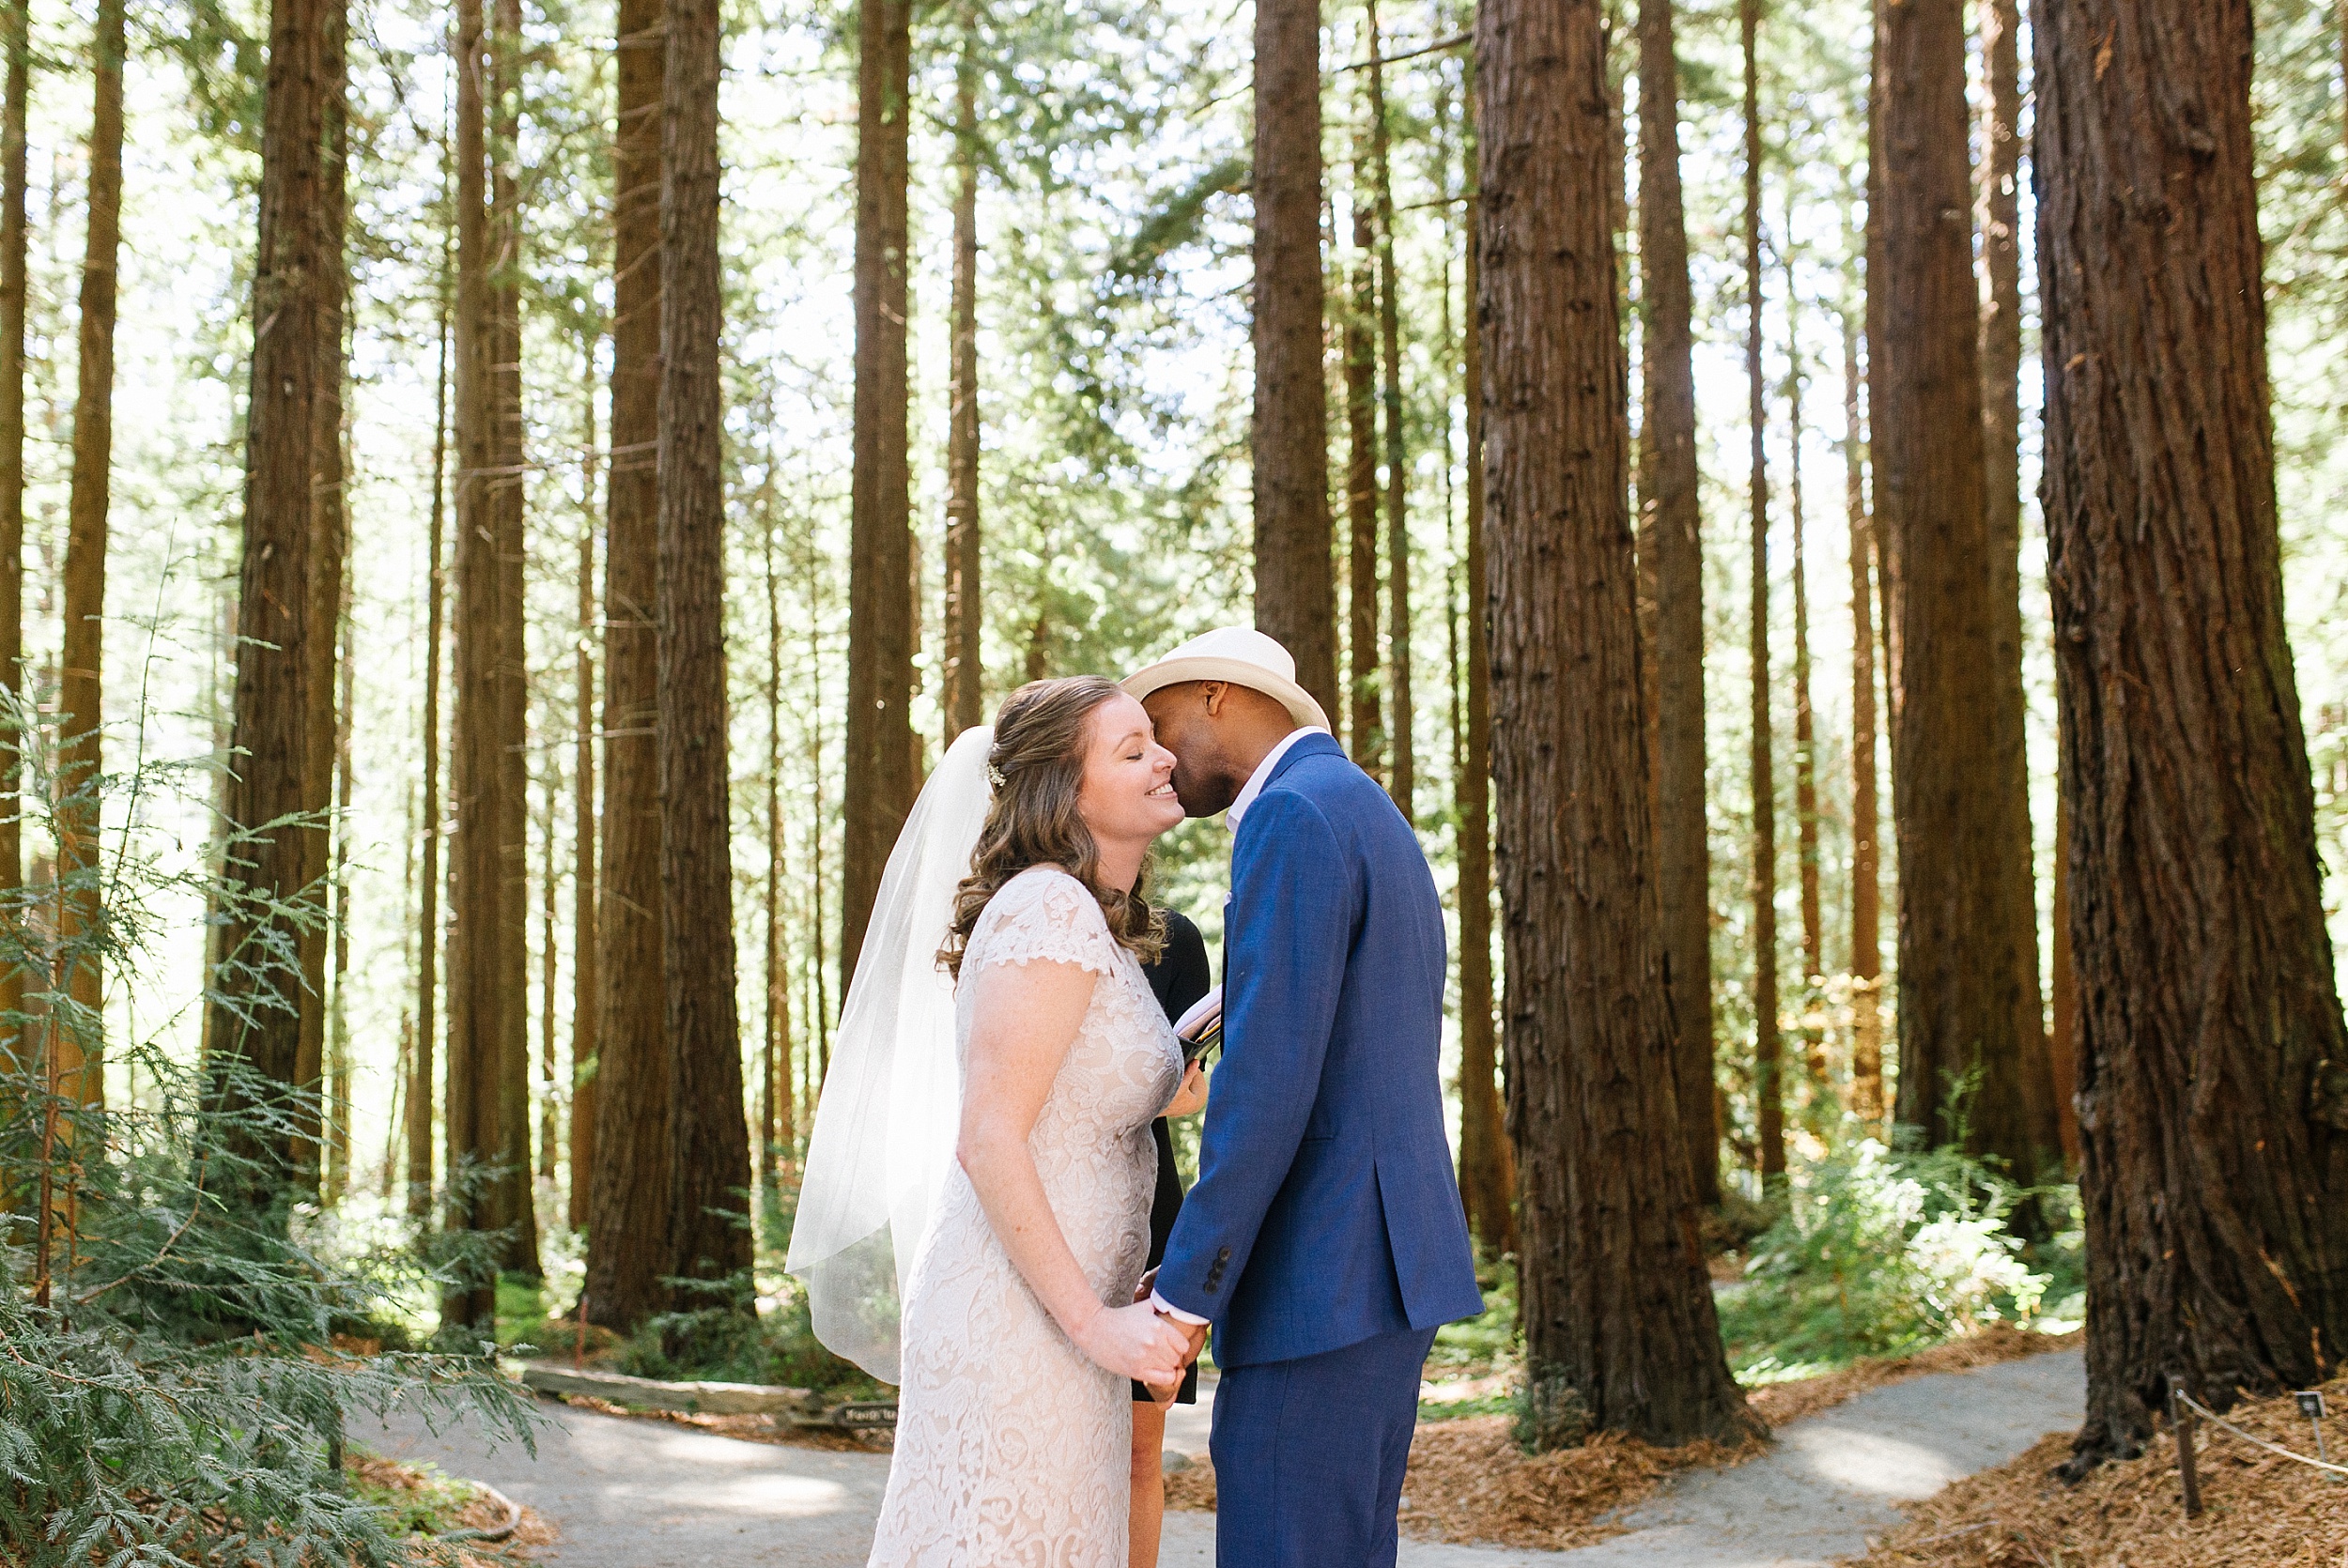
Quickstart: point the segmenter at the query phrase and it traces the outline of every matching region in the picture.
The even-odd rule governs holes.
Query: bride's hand
[[[1089,1358],[1110,1372],[1158,1389],[1179,1386],[1182,1378],[1188,1340],[1171,1324],[1159,1316],[1146,1301],[1124,1307],[1101,1307],[1084,1323],[1072,1330],[1071,1337]]]
[[[1205,1070],[1199,1063],[1194,1061],[1188,1065],[1174,1097],[1161,1113],[1164,1116],[1177,1118],[1191,1115],[1203,1109],[1207,1103],[1208,1088]]]

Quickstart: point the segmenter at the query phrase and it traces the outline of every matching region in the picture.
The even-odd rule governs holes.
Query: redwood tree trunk
[[[1375,0],[1364,0],[1370,64],[1367,76],[1379,266],[1379,328],[1386,474],[1385,500],[1389,600],[1388,669],[1393,767],[1388,782],[1390,793],[1406,820],[1414,820],[1413,709],[1412,681],[1413,643],[1410,608],[1410,546],[1406,522],[1409,462],[1402,392],[1398,316],[1398,273],[1395,251],[1395,211],[1390,163],[1390,137],[1380,55],[1383,46]]]
[[[1355,763],[1375,778],[1383,773],[1384,738],[1380,697],[1378,528],[1374,321],[1376,314],[1376,284],[1373,268],[1374,219],[1357,193],[1352,215],[1352,235],[1354,259],[1350,307],[1344,314],[1341,333],[1348,433],[1346,488],[1349,532],[1348,637],[1348,705],[1351,754]]]
[[[976,100],[980,64],[975,9],[965,9],[956,86],[956,191],[953,215],[948,521],[945,558],[944,712],[946,743],[982,721],[982,603],[979,490],[981,425],[978,400],[977,294],[978,254],[977,209],[980,149]]]
[[[1677,78],[1671,0],[1644,0],[1638,15],[1640,93],[1640,232],[1644,413],[1639,485],[1655,606],[1652,647],[1657,861],[1663,965],[1680,1047],[1675,1068],[1680,1122],[1698,1203],[1719,1202],[1719,1133],[1715,1111],[1708,836],[1707,820],[1702,518],[1696,450],[1691,293],[1679,162]]]
[[[765,582],[768,631],[765,696],[767,729],[766,782],[766,876],[765,893],[765,996],[760,1106],[761,1129],[759,1169],[762,1190],[775,1184],[779,1161],[787,1164],[795,1158],[796,1145],[787,944],[784,935],[783,881],[786,871],[781,780],[782,618],[771,517],[765,536]]]
[[[1751,558],[1749,623],[1753,894],[1754,1069],[1759,1171],[1767,1176],[1784,1173],[1784,1151],[1776,900],[1776,844],[1769,611],[1767,398],[1763,366],[1763,308],[1760,222],[1762,138],[1758,117],[1757,0],[1739,0],[1739,20],[1744,82],[1744,234],[1748,315],[1746,347],[1749,396]]]
[[[1998,669],[1970,224],[1949,221],[1970,206],[1963,0],[1906,0],[1879,16],[1880,269],[1869,284],[1889,305],[1876,351],[1875,455],[1892,611],[1897,623],[1893,764],[1900,874],[1898,1119],[1937,1142],[1957,1138],[2030,1180],[2056,1155],[2057,1140],[2035,991],[2034,919],[2028,901],[2030,845],[1999,759],[2002,678]]]
[[[308,576],[311,537],[311,456],[321,311],[314,215],[322,197],[320,144],[324,81],[318,43],[332,0],[272,0],[262,134],[262,171],[253,304],[255,331],[247,409],[244,510],[232,744],[236,765],[227,777],[226,820],[250,829],[302,809],[305,784],[301,730],[307,704]],[[300,972],[288,956],[294,935],[271,911],[246,900],[291,901],[304,894],[310,862],[306,830],[280,831],[239,845],[221,873],[234,894],[223,899],[223,952],[234,958],[211,978],[223,995],[211,1004],[210,1061],[237,1061],[271,1085],[294,1084],[299,1044],[299,1016],[290,1001]],[[214,1097],[233,1102],[242,1097],[237,1086],[215,1080]]]
[[[751,1231],[738,1221],[751,1181],[736,1012],[727,757],[720,321],[718,101],[721,31],[717,0],[669,0],[661,153],[661,377],[658,434],[658,746],[666,1014],[672,1077],[671,1275],[707,1281],[747,1272],[751,1260]],[[679,1310],[709,1304],[686,1286],[673,1299]]]
[[[577,589],[579,642],[577,655],[574,757],[574,913],[570,1115],[568,1146],[570,1175],[566,1220],[575,1231],[589,1225],[597,1109],[597,1029],[601,992],[598,958],[597,826],[595,746],[595,651],[600,639],[595,582],[597,457],[596,415],[594,377],[597,337],[590,335],[586,356],[585,435]]]
[[[855,303],[857,335],[853,466],[841,970],[842,993],[852,979],[882,871],[917,792],[908,707],[913,680],[914,618],[907,437],[907,328],[909,0],[864,0],[860,6],[859,117]]]
[[[2248,0],[2041,0],[2035,32],[2037,203],[2047,390],[2045,498],[2062,727],[2060,791],[2070,805],[2070,927],[2079,991],[2079,1091],[2088,1258],[2088,1412],[2073,1468],[2140,1448],[2172,1374],[2206,1404],[2309,1386],[2336,1374],[2348,1346],[2348,1054],[2325,918],[2300,702],[2286,629],[2278,547],[2251,104],[2253,20]]]
[[[508,1236],[502,1268],[535,1280],[540,1275],[533,1186],[531,1176],[531,1079],[527,997],[529,899],[527,883],[528,770],[524,460],[519,307],[521,243],[519,187],[521,0],[496,0],[489,54],[492,95],[489,101],[490,176],[487,391],[493,470],[487,488],[494,528],[496,652],[492,711],[497,747],[496,831],[501,885],[496,906],[495,948],[502,997],[497,1052],[499,1214]]]
[[[1793,667],[1794,687],[1796,803],[1799,891],[1804,984],[1824,975],[1819,840],[1819,809],[1815,768],[1815,733],[1811,674],[1811,640],[1806,568],[1806,524],[1801,470],[1802,388],[1798,298],[1790,251],[1793,216],[1788,207],[1787,308],[1788,496],[1791,534],[1791,593],[1794,623]],[[1816,1032],[1805,1029],[1815,1090],[1827,1092]]]
[[[618,12],[615,170],[613,355],[605,578],[604,804],[598,964],[600,983],[595,1157],[590,1170],[590,1218],[586,1310],[594,1322],[625,1332],[667,1303],[659,1279],[668,1267],[671,1073],[665,1031],[658,772],[654,732],[657,704],[657,451],[660,384],[660,132],[666,54],[660,0],[623,0]]]
[[[1321,154],[1320,9],[1316,0],[1260,0],[1255,8],[1253,193],[1255,228],[1253,315],[1254,389],[1252,440],[1256,624],[1292,653],[1298,682],[1329,712],[1336,711],[1335,599],[1331,522],[1327,498],[1327,411],[1322,359],[1323,281],[1321,250]]]
[[[1501,883],[1506,921],[1510,1128],[1521,1148],[1522,1307],[1529,1379],[1546,1411],[1669,1445],[1703,1436],[1735,1441],[1759,1431],[1727,1370],[1697,1237],[1696,1211],[1676,1113],[1676,1039],[1663,977],[1641,726],[1633,556],[1626,493],[1627,394],[1607,165],[1615,153],[1607,101],[1602,9],[1596,0],[1489,0],[1477,12],[1481,192],[1478,318],[1485,335],[1490,562],[1485,585],[1491,662]]]
[[[1869,1124],[1879,1123],[1884,1114],[1878,985],[1880,975],[1880,887],[1877,751],[1877,724],[1875,651],[1873,531],[1867,509],[1858,321],[1846,309],[1844,315],[1844,388],[1846,483],[1852,636],[1852,823],[1850,972],[1853,977],[1852,1113]]]
[[[344,327],[348,272],[345,257],[347,38],[344,19],[329,17],[320,43],[324,78],[321,201],[316,214],[322,316],[313,431],[313,529],[309,621],[316,633],[309,644],[308,710],[304,716],[305,810],[324,820],[332,802],[335,770],[337,649],[345,592],[348,533],[344,494],[343,434]],[[331,933],[323,924],[303,933],[300,1082],[312,1089],[325,1083],[328,1050],[328,954]],[[319,1127],[320,1139],[304,1138],[298,1162],[302,1182],[318,1191],[329,1127]],[[321,908],[333,836],[330,828],[315,835],[313,878],[321,888]],[[331,1095],[319,1104],[321,1115],[332,1122]]]
[[[86,248],[80,292],[79,353],[64,590],[59,704],[62,714],[56,777],[60,885],[58,941],[71,1008],[48,1035],[58,1056],[56,1078],[65,1098],[92,1107],[104,1105],[100,915],[99,796],[102,726],[102,632],[108,542],[116,286],[122,166],[125,26],[123,0],[100,0],[93,47],[94,106],[88,178]]]
[[[1521,1246],[1514,1203],[1516,1173],[1496,1080],[1498,1053],[1493,1004],[1491,823],[1491,671],[1486,613],[1489,572],[1486,545],[1482,336],[1473,318],[1478,293],[1477,199],[1469,195],[1464,292],[1471,306],[1463,350],[1463,396],[1467,416],[1465,571],[1468,618],[1462,760],[1457,777],[1461,1057],[1460,1186],[1471,1231],[1493,1256],[1517,1253]]]
[[[441,659],[444,633],[443,535],[449,380],[449,284],[444,255],[440,305],[435,429],[427,551],[427,638],[423,723],[422,871],[419,915],[419,971],[416,1033],[406,1104],[407,1213],[420,1219],[430,1213],[432,1190],[436,1022],[438,1015],[438,965],[441,937],[440,852],[443,831],[440,788]]]

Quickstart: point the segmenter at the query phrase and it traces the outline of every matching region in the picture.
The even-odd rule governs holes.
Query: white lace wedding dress
[[[1089,1360],[1049,1316],[997,1241],[965,1172],[951,1165],[909,1280],[902,1316],[903,1365],[895,1451],[872,1556],[872,1568],[1122,1568],[1128,1560],[1130,1384]],[[957,1049],[965,1071],[974,997],[981,987],[1019,986],[1018,965],[1040,961],[1079,965],[1102,976],[1029,1139],[1043,1188],[1074,1257],[1104,1304],[1128,1304],[1146,1262],[1156,1154],[1149,1126],[1179,1086],[1181,1052],[1135,956],[1113,940],[1092,893],[1066,871],[1040,866],[1012,878],[988,904],[971,933],[956,991]]]

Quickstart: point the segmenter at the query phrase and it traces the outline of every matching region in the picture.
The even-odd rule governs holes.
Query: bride
[[[1131,1378],[1170,1398],[1188,1356],[1188,1338],[1135,1298],[1146,1260],[1156,1155],[1150,1124],[1203,1098],[1143,974],[1163,929],[1135,894],[1150,844],[1184,816],[1169,784],[1173,763],[1138,702],[1101,677],[1031,683],[1006,700],[994,731],[965,731],[925,789],[891,857],[854,981],[813,1137],[787,1267],[806,1282],[818,1337],[901,1391],[896,1447],[871,1560],[873,1566],[1016,1563],[1050,1568],[1123,1568],[1127,1558]]]

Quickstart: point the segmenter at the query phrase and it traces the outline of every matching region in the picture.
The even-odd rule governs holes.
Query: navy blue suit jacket
[[[1213,1323],[1216,1362],[1230,1367],[1323,1354],[1386,1332],[1432,1327],[1483,1311],[1447,1137],[1439,1070],[1446,947],[1438,891],[1414,834],[1383,791],[1324,735],[1305,735],[1283,756],[1237,829],[1226,932],[1225,1044],[1206,1111],[1198,1176],[1175,1224],[1154,1287],[1167,1302]]]

